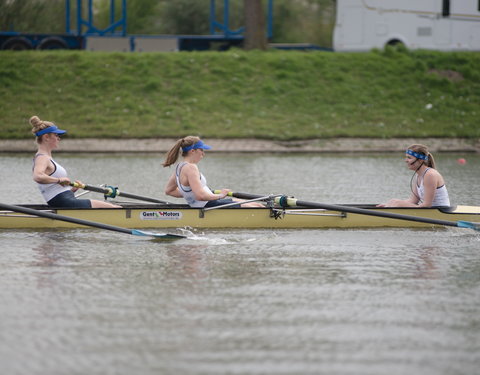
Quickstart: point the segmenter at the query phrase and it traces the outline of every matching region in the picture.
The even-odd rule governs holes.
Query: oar
[[[81,184],[76,182],[73,182],[69,184],[74,187],[83,189],[104,194],[107,197],[114,198],[117,196],[121,196],[127,198],[156,203],[166,204],[170,204],[170,202],[160,200],[153,198],[132,194],[119,191],[118,188],[109,186],[105,187],[104,188],[85,184]]]
[[[480,223],[477,223],[465,221],[450,221],[427,218],[380,211],[371,210],[348,206],[336,205],[303,201],[285,196],[275,198],[275,202],[283,207],[302,206],[300,207],[319,208],[335,211],[353,213],[357,214],[382,217],[394,219],[427,223],[432,224],[472,229],[480,231]],[[257,197],[261,197],[261,195],[256,195],[245,193],[232,192],[228,195],[242,199],[252,199]]]
[[[41,217],[83,225],[102,229],[124,233],[139,236],[148,236],[161,239],[170,240],[183,238],[187,238],[185,236],[173,234],[160,234],[131,229],[124,228],[96,222],[84,220],[57,214],[37,210],[19,206],[0,203],[0,208],[12,211]]]

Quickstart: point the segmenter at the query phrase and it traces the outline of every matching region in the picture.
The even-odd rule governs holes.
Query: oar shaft
[[[101,193],[107,196],[109,196],[115,193],[115,195],[120,196],[127,198],[155,203],[168,204],[168,202],[148,197],[138,195],[122,192],[115,188],[115,192],[110,188],[103,188],[86,184],[72,183],[71,185],[78,188],[95,192]]]
[[[117,194],[118,195],[127,198],[129,198],[144,201],[155,203],[168,204],[168,202],[152,198],[142,196],[128,193],[118,191]]]
[[[441,220],[394,213],[386,212],[379,210],[373,210],[365,209],[349,206],[345,206],[303,201],[292,198],[282,197],[274,199],[276,203],[280,203],[280,200],[283,199],[282,204],[289,206],[295,206],[325,209],[335,211],[382,217],[393,219],[426,223],[438,225],[473,228],[472,223],[467,222],[464,224],[459,225],[459,222],[453,221]],[[252,199],[260,197],[262,196],[246,193],[236,192],[232,192],[228,195],[243,199]]]
[[[79,188],[86,190],[100,193],[105,194],[110,194],[112,193],[111,189],[104,188],[88,185],[84,184],[80,184],[75,182],[76,183],[71,183],[70,185],[74,187]]]
[[[252,194],[247,193],[237,192],[229,192],[228,195],[229,196],[235,197],[241,199],[256,199],[264,197],[265,196]]]
[[[420,222],[441,225],[458,227],[457,222],[453,221],[448,221],[408,215],[386,212],[378,210],[371,210],[348,206],[335,205],[312,202],[298,200],[291,198],[287,198],[287,205],[297,206],[301,206],[315,208],[320,208],[329,210],[336,211],[365,215],[382,217],[401,220]]]
[[[124,233],[128,234],[132,234],[132,230],[124,228],[101,223],[93,222],[75,218],[57,214],[32,209],[24,207],[11,205],[0,203],[0,208],[16,212],[18,212],[36,216],[57,220],[73,223],[102,229]]]

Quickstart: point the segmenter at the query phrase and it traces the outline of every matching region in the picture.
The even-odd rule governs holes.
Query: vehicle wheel
[[[68,49],[68,45],[67,44],[62,38],[58,37],[48,37],[50,38],[43,39],[40,43],[37,48],[42,50],[63,49]]]
[[[32,44],[27,38],[23,37],[14,37],[5,41],[1,47],[2,50],[29,50],[33,48]]]
[[[404,43],[401,41],[397,39],[392,39],[394,40],[390,40],[387,44],[389,46],[399,48],[405,47]]]

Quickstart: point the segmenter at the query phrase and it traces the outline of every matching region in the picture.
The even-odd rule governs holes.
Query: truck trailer
[[[337,0],[337,9],[333,43],[334,51],[368,51],[375,48],[382,49],[387,46],[402,45],[409,49],[426,49],[444,51],[454,51],[458,50],[475,51],[480,51],[480,0]]]

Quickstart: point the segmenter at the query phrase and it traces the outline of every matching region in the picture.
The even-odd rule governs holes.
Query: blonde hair
[[[421,160],[424,164],[431,168],[436,169],[435,166],[435,161],[433,155],[428,151],[428,147],[422,144],[414,144],[410,146],[407,148],[413,151],[424,155],[428,157],[428,160]]]
[[[194,144],[200,140],[200,138],[196,136],[187,136],[177,141],[167,154],[166,158],[163,164],[162,163],[163,167],[167,167],[175,163],[178,159],[181,149],[181,148],[190,146]],[[182,156],[186,156],[188,152],[182,152]]]
[[[36,137],[36,142],[41,144],[42,140],[42,136],[38,137],[37,138],[36,133],[51,126],[55,126],[55,124],[51,122],[42,120],[37,116],[32,116],[29,121],[32,126],[32,132]]]

